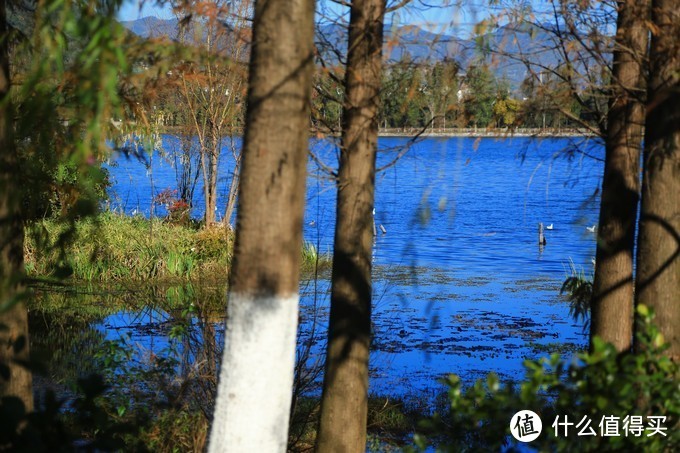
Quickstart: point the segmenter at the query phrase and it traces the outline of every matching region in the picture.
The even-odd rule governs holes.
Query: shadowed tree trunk
[[[235,156],[235,162],[232,179],[231,180],[227,197],[227,201],[225,210],[224,223],[227,228],[231,228],[231,219],[235,210],[236,205],[239,182],[240,164],[241,157],[239,152],[238,156]]]
[[[225,345],[209,452],[282,452],[286,450],[290,407],[292,394],[298,312],[298,287],[309,131],[310,98],[313,67],[314,0],[257,0],[255,7],[246,124],[236,227],[235,253],[230,279]]]
[[[644,104],[645,91],[644,72],[648,42],[649,2],[628,0],[618,4],[616,47],[613,58],[612,89],[606,139],[606,156],[601,201],[591,313],[590,341],[596,336],[615,345],[618,351],[629,350],[632,344],[633,330],[633,266],[635,231],[639,194],[639,169],[643,130],[645,117]]]
[[[201,158],[204,186],[205,210],[204,218],[206,227],[209,227],[216,222],[217,185],[218,158],[219,154],[217,150],[217,145],[211,145],[208,152],[204,152]],[[207,158],[207,163],[204,162]]]
[[[652,39],[650,49],[650,71],[645,139],[641,210],[638,243],[638,254],[636,278],[636,303],[646,305],[656,312],[655,322],[671,348],[666,353],[676,360],[680,360],[680,108],[680,12],[676,0],[658,0],[652,2]]]
[[[33,410],[32,374],[14,361],[28,360],[28,319],[26,307],[20,297],[22,291],[21,282],[24,273],[23,250],[24,235],[21,213],[21,182],[16,151],[12,136],[12,107],[9,101],[10,82],[6,8],[6,1],[1,1],[0,6],[0,306],[15,301],[0,313],[0,324],[4,327],[0,331],[0,364],[3,368],[0,378],[0,397],[15,397],[20,398],[27,410]]]
[[[378,111],[381,79],[383,23],[385,8],[385,0],[353,0],[351,4],[347,66],[345,80],[346,103],[344,109],[335,230],[329,333],[320,421],[316,447],[318,452],[364,452],[366,441],[368,364],[371,329],[371,254],[373,238],[372,223],[373,219],[375,170],[378,132]]]

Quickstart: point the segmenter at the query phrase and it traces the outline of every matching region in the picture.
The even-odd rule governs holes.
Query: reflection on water
[[[456,373],[469,382],[493,370],[506,378],[521,378],[523,359],[550,351],[555,344],[567,344],[577,348],[585,342],[581,329],[568,318],[566,304],[558,297],[559,285],[549,278],[506,281],[489,277],[460,279],[452,272],[436,269],[379,266],[376,270],[373,350],[371,358],[371,391],[379,393],[406,394],[434,387],[436,378],[450,372]],[[224,331],[225,305],[225,287],[187,285],[149,288],[138,290],[52,292],[44,290],[38,292],[36,307],[31,312],[32,344],[33,350],[54,351],[49,362],[51,381],[62,383],[89,372],[100,371],[101,351],[108,342],[118,342],[128,352],[117,373],[124,373],[126,369],[150,369],[160,357],[171,361],[178,382],[189,382],[200,401],[213,402]],[[305,379],[300,384],[305,393],[318,393],[329,310],[329,281],[303,282],[298,354],[302,361],[298,371]]]
[[[177,286],[155,286],[104,288],[38,288],[32,305],[30,321],[32,350],[47,360],[47,382],[39,381],[39,387],[50,387],[62,394],[67,394],[75,378],[94,373],[104,374],[110,383],[124,399],[141,405],[170,406],[180,401],[204,412],[210,420],[214,400],[223,339],[224,301],[225,288],[213,285],[199,285],[186,284]]]
[[[588,270],[595,248],[595,237],[584,228],[597,220],[597,198],[593,196],[600,183],[601,163],[579,157],[554,159],[569,144],[564,140],[510,139],[454,139],[427,139],[415,145],[398,164],[377,175],[376,223],[384,227],[386,234],[379,231],[374,248],[374,334],[371,361],[371,390],[380,393],[405,393],[436,387],[435,378],[447,372],[455,372],[468,382],[492,370],[507,378],[522,377],[522,359],[557,350],[568,351],[582,347],[586,341],[580,326],[571,321],[567,304],[558,294],[568,260]],[[113,290],[41,291],[31,315],[33,349],[51,350],[50,373],[56,383],[100,365],[94,357],[100,344],[109,341],[122,342],[129,353],[129,362],[141,367],[168,356],[179,379],[190,384],[198,399],[212,400],[224,330],[225,286],[197,283],[177,286],[120,288]],[[319,367],[328,317],[328,275],[315,282],[302,282],[299,349],[307,379],[304,392],[318,393]],[[333,185],[317,173],[309,178],[304,236],[322,251],[331,250],[335,209]],[[152,193],[141,164],[122,160],[111,169],[116,197],[124,211],[146,211]],[[174,169],[154,158],[154,179],[158,189],[174,186]],[[405,139],[381,139],[380,166],[390,161]],[[328,142],[313,143],[319,158],[331,164],[337,152]],[[554,224],[554,229],[546,231],[547,246],[538,248],[537,223]],[[601,148],[587,144],[590,154],[601,154]]]

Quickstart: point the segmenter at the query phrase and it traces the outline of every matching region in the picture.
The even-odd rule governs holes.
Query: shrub
[[[479,380],[471,388],[463,389],[459,377],[451,375],[445,380],[451,405],[446,413],[435,415],[421,422],[414,449],[424,449],[434,446],[440,451],[510,451],[518,449],[518,443],[510,434],[510,418],[518,411],[526,409],[536,412],[543,420],[543,433],[528,445],[541,451],[678,451],[680,444],[679,416],[680,412],[679,366],[663,354],[665,348],[661,334],[652,324],[652,316],[643,305],[638,310],[640,333],[636,336],[639,352],[619,354],[613,346],[596,339],[592,353],[577,354],[569,364],[556,355],[536,361],[525,361],[526,379],[517,386],[510,384],[502,386],[495,374],[490,374],[485,381]],[[638,437],[632,430],[624,432],[627,416],[640,416],[645,430]],[[654,431],[648,427],[654,420],[647,417],[663,417],[664,434],[649,435]],[[607,421],[617,422],[620,436],[602,436]],[[553,424],[558,420],[564,423],[566,417],[574,423],[566,437],[561,426],[557,436]],[[577,435],[589,421],[596,435],[592,436]],[[577,429],[579,421],[585,422]]]

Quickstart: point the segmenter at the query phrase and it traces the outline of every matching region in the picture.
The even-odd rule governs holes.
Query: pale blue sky
[[[469,37],[472,33],[475,25],[492,14],[496,15],[505,8],[519,9],[519,5],[523,5],[548,20],[553,20],[550,4],[555,0],[412,0],[407,6],[390,15],[385,22],[389,24],[395,22],[400,25],[417,25],[433,32],[454,35],[463,38]],[[122,20],[133,20],[149,16],[153,16],[165,19],[174,18],[170,6],[157,6],[157,0],[125,0],[118,17]],[[323,20],[323,15],[327,14],[336,17],[341,13],[348,14],[346,7],[342,7],[329,0],[317,0],[317,21]],[[398,2],[402,0],[388,0],[388,5]],[[140,12],[140,1],[143,5]]]
[[[118,15],[120,19],[125,21],[138,19],[149,16],[153,16],[165,19],[173,17],[169,8],[162,8],[155,5],[155,1],[145,1],[141,13],[139,8],[140,2],[136,0],[125,0]]]
[[[455,5],[459,0],[413,0],[410,5],[388,18],[387,23],[395,21],[401,25],[412,24],[427,26],[434,31],[455,34],[468,34],[474,24],[486,17],[489,9],[488,3],[483,0],[465,1],[463,7]],[[146,0],[140,13],[139,0],[126,0],[123,5],[119,14],[120,20],[133,20],[148,16],[153,16],[165,19],[173,17],[171,10],[168,6],[162,7],[156,5],[156,0]],[[335,14],[342,9],[333,3],[325,0],[320,0],[317,9],[321,15],[325,10]]]

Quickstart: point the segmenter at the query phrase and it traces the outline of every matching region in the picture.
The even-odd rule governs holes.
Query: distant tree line
[[[382,76],[381,103],[378,116],[381,129],[466,128],[531,128],[552,129],[581,127],[582,123],[595,121],[571,99],[571,91],[560,79],[546,72],[537,80],[530,75],[516,88],[507,78],[497,75],[490,64],[482,61],[463,69],[453,59],[423,63],[404,58],[400,61],[385,65]],[[317,66],[314,76],[312,98],[311,127],[317,130],[336,132],[340,131],[344,90],[342,83],[342,69]],[[160,88],[155,104],[162,125],[175,132],[189,122],[191,116],[184,98],[175,84],[169,84]],[[245,100],[240,97],[235,105],[242,113],[234,115],[233,128],[239,129],[243,127]],[[569,111],[577,112],[578,121],[564,115],[560,108],[565,102],[573,105]],[[197,112],[199,122],[206,121],[201,112]],[[230,70],[242,72],[235,64]]]

